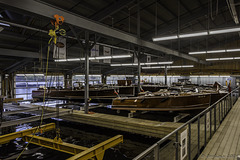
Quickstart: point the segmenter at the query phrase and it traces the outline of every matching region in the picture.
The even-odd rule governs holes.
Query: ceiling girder
[[[143,40],[133,35],[128,34],[115,29],[110,28],[104,25],[73,14],[69,13],[69,12],[58,9],[46,4],[35,1],[29,0],[14,1],[4,0],[0,0],[0,4],[4,6],[5,7],[13,8],[17,8],[25,11],[44,16],[49,18],[53,18],[53,15],[58,14],[64,17],[66,21],[65,22],[72,25],[88,30],[101,34],[118,39],[144,47],[159,51],[172,55],[186,59],[200,63],[207,63],[204,61],[200,60],[196,58],[167,48],[148,41]]]

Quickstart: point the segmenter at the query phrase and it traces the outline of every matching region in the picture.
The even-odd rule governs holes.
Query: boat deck
[[[199,160],[218,160],[223,159],[232,160],[236,160],[238,155],[240,155],[240,99],[237,100],[237,101],[216,132],[211,139],[202,153],[198,159]]]

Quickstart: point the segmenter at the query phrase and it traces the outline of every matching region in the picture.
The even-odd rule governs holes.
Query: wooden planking
[[[239,139],[240,133],[240,115],[239,117],[240,111],[240,99],[238,99],[238,100],[235,104],[232,109],[226,117],[223,122],[214,135],[198,159],[201,160],[210,160],[227,159],[231,160],[236,159],[237,155],[240,155],[240,137]]]
[[[99,113],[89,114],[85,114],[84,111],[74,110],[73,109],[73,114],[72,114],[68,116],[61,116],[62,119],[70,121],[75,122],[86,124],[103,127],[112,129],[117,130],[138,134],[155,137],[160,138],[162,138],[173,131],[174,130],[182,125],[182,123],[167,122],[163,122],[148,120],[133,118],[129,118],[121,116],[106,114]],[[36,105],[31,105],[27,104],[29,105],[24,105],[24,107],[40,107]],[[56,111],[56,108],[48,107],[47,110],[50,111]],[[60,108],[59,111],[64,111],[70,109],[66,109]],[[9,104],[8,107],[13,107],[15,106]],[[21,108],[22,107],[16,106],[17,108]]]

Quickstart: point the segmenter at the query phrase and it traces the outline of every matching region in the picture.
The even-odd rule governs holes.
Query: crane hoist
[[[51,23],[54,27],[54,29],[49,30],[49,31],[48,35],[52,38],[49,40],[49,44],[50,44],[52,40],[53,42],[57,47],[62,48],[64,47],[64,44],[60,42],[57,42],[57,38],[61,36],[65,36],[66,35],[66,31],[63,29],[61,28],[60,30],[60,26],[64,23],[64,17],[62,16],[60,16],[56,14],[54,16],[55,20],[51,20]]]

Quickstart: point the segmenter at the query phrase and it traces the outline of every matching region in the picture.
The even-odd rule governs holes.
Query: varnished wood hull
[[[194,95],[174,96],[161,96],[143,97],[145,96],[126,98],[118,98],[114,99],[112,105],[112,109],[123,110],[134,110],[134,111],[138,110],[159,111],[178,111],[191,110],[202,109],[206,108],[210,105],[210,101],[211,95],[209,94],[197,94],[199,95]]]

